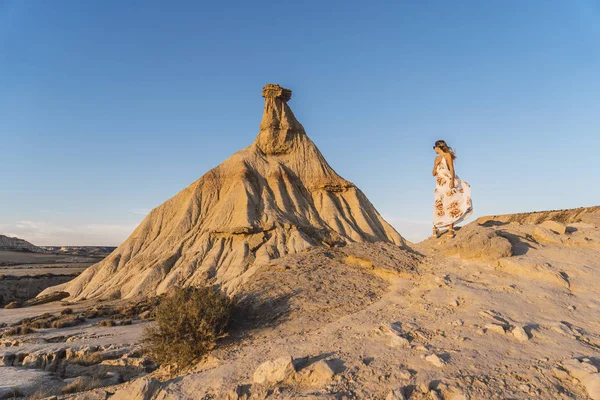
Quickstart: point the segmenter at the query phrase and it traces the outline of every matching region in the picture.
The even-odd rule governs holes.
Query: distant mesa
[[[0,251],[16,251],[25,252],[44,253],[48,253],[48,251],[40,247],[34,245],[29,242],[19,238],[13,237],[9,237],[4,235],[0,235]]]
[[[352,183],[342,178],[331,168],[315,145],[308,137],[287,103],[291,99],[292,91],[278,85],[268,84],[261,90],[265,101],[259,134],[253,144],[235,154],[185,189],[152,211],[126,240],[109,256],[67,284],[47,289],[41,295],[60,290],[68,292],[73,299],[90,298],[127,298],[158,295],[175,286],[216,284],[232,294],[255,273],[258,267],[287,254],[303,252],[316,246],[334,247],[356,242],[386,242],[401,246],[407,243],[380,215],[364,194]]]

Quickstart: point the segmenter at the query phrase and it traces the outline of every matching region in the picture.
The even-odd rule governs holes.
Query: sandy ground
[[[239,295],[246,314],[236,317],[231,335],[220,342],[207,359],[181,376],[171,378],[159,369],[146,377],[163,381],[153,386],[142,380],[77,394],[72,398],[130,398],[175,399],[274,398],[391,399],[405,397],[409,399],[584,399],[594,396],[589,378],[573,373],[567,364],[574,360],[594,372],[600,365],[600,228],[588,223],[572,223],[566,233],[558,234],[537,225],[504,222],[500,224],[471,225],[460,230],[454,240],[446,237],[422,242],[409,251],[386,245],[355,245],[337,250],[318,249],[277,260],[257,271]],[[265,386],[254,382],[254,373],[262,363],[291,355],[298,377],[322,360],[327,360],[335,375],[317,385],[305,385],[291,379]],[[68,335],[85,331],[79,344],[112,343],[134,346],[144,323],[140,322],[128,327],[101,328],[93,325],[47,331],[44,335]],[[27,309],[0,311],[0,322],[11,323],[25,316],[55,311],[55,304]],[[18,351],[28,352],[54,348],[57,343],[32,343],[17,345]],[[13,367],[0,367],[0,377],[14,376]]]

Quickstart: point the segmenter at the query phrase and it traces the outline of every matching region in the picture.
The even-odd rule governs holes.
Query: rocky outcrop
[[[32,244],[22,239],[14,237],[9,237],[4,235],[0,235],[0,251],[23,251],[39,253],[48,253],[48,251]]]
[[[504,223],[517,222],[523,224],[540,224],[546,221],[556,221],[565,224],[578,222],[586,220],[589,216],[600,217],[600,206],[596,206],[592,207],[584,207],[572,209],[523,213],[488,216],[481,217],[476,220],[481,224],[491,223]]]
[[[44,275],[24,276],[14,276],[8,275],[0,276],[0,307],[13,302],[22,303],[33,298],[45,289],[51,286],[62,284],[74,279],[74,274],[63,275],[45,274]]]
[[[287,103],[292,92],[277,85],[266,85],[262,93],[265,98],[264,111],[258,136],[252,145],[236,153],[190,186],[152,211],[125,242],[103,261],[91,267],[70,283],[47,291],[63,290],[70,293],[72,298],[126,298],[161,294],[176,286],[218,284],[231,294],[261,265],[287,254],[302,252],[314,246],[336,247],[355,242],[386,242],[404,246],[405,241],[380,215],[367,198],[355,185],[339,176],[329,165],[296,118]]]

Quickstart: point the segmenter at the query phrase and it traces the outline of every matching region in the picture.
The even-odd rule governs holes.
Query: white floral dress
[[[436,174],[436,183],[433,219],[433,223],[435,227],[439,228],[462,222],[472,214],[473,210],[471,195],[471,187],[467,182],[460,180],[458,176],[455,176],[455,188],[450,187],[452,176],[445,159],[443,156],[437,167]]]

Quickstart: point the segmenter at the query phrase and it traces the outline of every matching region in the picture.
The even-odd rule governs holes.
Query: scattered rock
[[[387,324],[382,324],[379,328],[379,332],[383,333],[389,337],[389,346],[395,348],[406,348],[410,347],[410,341],[404,337],[400,335],[400,332],[394,327]]]
[[[406,400],[406,398],[404,395],[403,390],[402,388],[398,388],[393,390],[387,395],[386,400]]]
[[[500,324],[495,323],[485,324],[485,328],[487,331],[491,331],[500,334],[504,334],[506,333],[505,328],[505,326]]]
[[[273,361],[267,361],[258,367],[253,376],[253,382],[256,384],[272,384],[285,381],[294,375],[296,371],[293,365],[293,358],[288,355],[279,358]]]
[[[446,364],[446,362],[439,357],[439,356],[434,353],[425,357],[425,360],[431,363],[435,366],[441,368],[445,366]]]
[[[529,337],[527,333],[523,328],[519,326],[515,326],[512,331],[513,336],[518,340],[522,342],[528,341]]]
[[[429,398],[432,400],[442,400],[441,396],[434,390],[431,390],[429,393]]]
[[[142,312],[139,316],[140,319],[146,320],[150,318],[152,313],[150,310],[149,310]]]
[[[131,382],[118,390],[115,393],[110,399],[113,400],[150,400],[160,387],[160,383],[158,380],[149,378],[142,378]]]
[[[312,387],[323,387],[331,382],[335,374],[334,370],[331,367],[326,361],[322,360],[316,362],[305,368],[298,373],[298,380],[301,384]]]
[[[405,338],[401,336],[397,335],[392,335],[390,338],[390,347],[397,348],[406,348],[410,347],[410,342]]]

